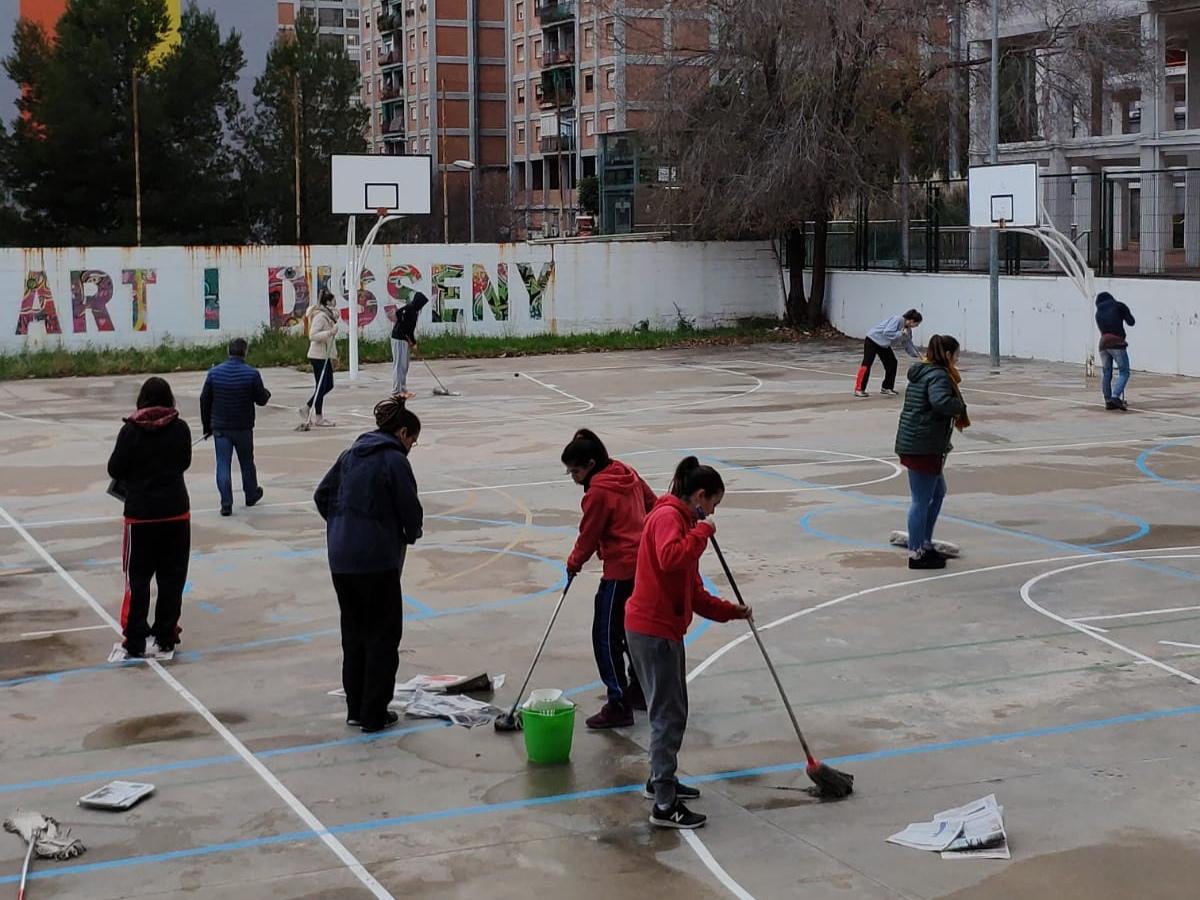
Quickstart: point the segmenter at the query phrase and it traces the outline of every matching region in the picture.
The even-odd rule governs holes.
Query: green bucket
[[[568,708],[544,710],[525,708],[520,711],[525,744],[529,761],[536,764],[560,764],[569,761],[574,729],[575,708],[573,704]]]

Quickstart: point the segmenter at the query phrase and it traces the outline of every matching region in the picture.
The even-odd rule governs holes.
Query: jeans
[[[249,429],[243,430],[217,431],[213,434],[216,459],[216,481],[222,508],[231,508],[233,503],[231,469],[233,453],[236,451],[241,471],[242,487],[248,502],[253,500],[258,492],[258,486],[253,447],[253,431]]]
[[[908,515],[908,550],[915,552],[932,546],[932,539],[934,530],[946,492],[946,483],[943,473],[934,474],[924,473],[909,469],[908,474],[911,497],[911,503]]]
[[[661,809],[672,807],[676,801],[677,759],[685,732],[688,716],[685,649],[683,643],[629,631],[626,639],[637,676],[645,692],[650,723],[650,782],[655,795],[655,804]]]
[[[333,365],[332,360],[314,359],[310,357],[309,361],[312,365],[315,385],[314,393],[307,403],[308,406],[313,407],[318,416],[323,415],[323,399],[333,388]]]
[[[1102,390],[1105,401],[1124,398],[1124,391],[1130,376],[1130,367],[1128,349],[1099,349],[1099,355],[1103,367]],[[1118,378],[1115,386],[1112,385],[1114,361],[1118,369]]]

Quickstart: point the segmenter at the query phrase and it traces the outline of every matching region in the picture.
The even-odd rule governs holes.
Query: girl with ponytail
[[[645,797],[655,800],[649,823],[663,828],[692,829],[702,826],[707,817],[690,811],[681,800],[698,798],[699,790],[676,781],[677,757],[687,724],[688,706],[684,637],[694,614],[719,622],[751,617],[751,609],[718,599],[704,588],[699,571],[699,560],[716,528],[710,518],[723,499],[725,489],[720,473],[690,456],[679,462],[669,492],[660,498],[645,520],[632,593],[625,610],[626,638],[637,676],[646,694],[651,727],[650,752],[650,778],[645,787]]]
[[[638,548],[646,515],[656,502],[655,494],[633,468],[610,457],[600,438],[590,430],[579,429],[564,449],[560,458],[574,481],[584,489],[578,539],[565,565],[569,576],[575,577],[594,553],[603,561],[603,572],[595,599],[592,633],[593,650],[600,676],[607,689],[607,701],[600,711],[586,720],[587,728],[598,729],[633,726],[635,709],[646,710],[645,698],[631,667],[626,664],[625,604],[633,590]]]

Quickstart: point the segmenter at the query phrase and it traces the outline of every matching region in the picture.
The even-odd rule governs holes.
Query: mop
[[[323,384],[330,365],[330,359],[326,358],[321,374],[320,378],[314,390],[311,401],[308,406],[308,411],[304,421],[293,430],[300,432],[306,432],[312,429],[312,419],[315,406],[315,400],[318,392]]]
[[[65,860],[81,855],[86,849],[81,840],[70,837],[70,829],[61,827],[55,819],[35,812],[22,812],[18,810],[11,818],[3,821],[4,830],[20,835],[28,845],[22,868],[17,896],[18,900],[24,900],[26,893],[26,884],[31,861],[34,854],[41,858]]]
[[[948,541],[934,540],[932,545],[936,551],[949,558],[956,558],[960,556],[961,552],[959,545]],[[897,530],[890,533],[889,542],[895,546],[908,548],[908,534],[904,531]]]
[[[460,396],[459,392],[455,392],[448,390],[438,377],[428,362],[422,357],[421,361],[426,367],[430,374],[439,385],[432,390],[433,395],[438,396]]]
[[[521,729],[521,722],[516,717],[516,712],[545,646],[575,576],[570,574],[550,619],[522,685],[510,710],[496,718],[493,724],[496,732],[513,732]]]
[[[853,792],[853,775],[839,771],[821,762],[814,757],[804,737],[791,704],[752,618],[747,621],[777,688],[807,760],[806,774],[814,782],[816,795],[824,799],[841,799]],[[746,606],[735,580],[716,539],[714,535],[709,539],[740,606]]]

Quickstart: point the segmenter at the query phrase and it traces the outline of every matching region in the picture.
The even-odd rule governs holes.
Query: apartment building
[[[1111,8],[1113,21],[1128,26],[1127,34],[1139,34],[1144,59],[1112,65],[1096,59],[1086,80],[1055,67],[1078,64],[1052,47],[1045,22],[1032,15],[1008,16],[1001,24],[1000,162],[1034,161],[1040,165],[1043,203],[1057,228],[1075,239],[1102,272],[1182,273],[1200,271],[1200,64],[1190,65],[1193,49],[1200,60],[1200,9],[1194,2],[1129,2]],[[988,89],[985,81],[977,79],[971,95],[971,162],[987,160]],[[970,25],[969,50],[975,60],[990,56],[990,23],[977,18]]]
[[[277,13],[278,33],[283,36],[293,30],[297,19],[304,17],[317,22],[322,41],[344,48],[351,59],[358,63],[360,59],[360,0],[277,0]]]

